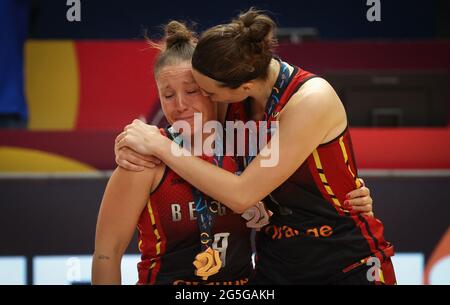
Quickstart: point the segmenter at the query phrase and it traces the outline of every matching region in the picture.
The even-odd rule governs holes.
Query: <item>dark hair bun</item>
[[[270,63],[273,57],[273,50],[276,45],[276,39],[273,37],[276,26],[274,22],[271,18],[257,10],[251,9],[235,18],[231,23],[219,25],[206,30],[202,35],[194,51],[192,59],[192,67],[201,73],[221,83],[226,87],[236,89],[244,83],[256,79],[267,79]]]
[[[262,14],[262,12],[252,8],[246,12],[241,14],[235,21],[239,26],[239,31],[240,29],[242,37],[251,42],[260,42],[262,41],[271,34],[275,27],[275,24],[271,18],[266,15]]]

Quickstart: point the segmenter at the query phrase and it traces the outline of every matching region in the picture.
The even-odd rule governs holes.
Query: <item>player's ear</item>
[[[243,83],[240,87],[242,90],[247,91],[251,91],[253,88],[255,84],[254,85],[254,81],[250,81]]]

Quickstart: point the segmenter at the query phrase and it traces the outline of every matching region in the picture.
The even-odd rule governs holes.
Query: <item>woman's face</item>
[[[220,86],[219,82],[213,79],[208,77],[194,69],[192,69],[192,74],[199,87],[201,88],[203,95],[207,96],[214,102],[222,102],[231,103],[240,102],[244,100],[249,96],[243,85],[235,89]]]
[[[192,75],[191,63],[187,61],[172,65],[163,67],[159,72],[156,79],[162,109],[169,123],[172,124],[177,121],[183,120],[189,123],[192,131],[196,132],[203,129],[201,128],[207,121],[216,120],[216,110],[215,103],[212,103],[208,97],[203,95],[200,90]],[[194,113],[202,113],[202,126],[198,126],[194,126]]]

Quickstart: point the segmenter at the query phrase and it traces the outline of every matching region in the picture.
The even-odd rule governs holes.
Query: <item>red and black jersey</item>
[[[240,215],[233,212],[220,203],[212,202],[218,210],[213,229],[214,238],[213,247],[219,251],[223,265],[220,271],[213,276],[209,277],[207,283],[194,274],[195,269],[193,262],[196,255],[201,252],[201,246],[191,185],[166,166],[164,176],[156,189],[151,193],[147,204],[140,217],[138,224],[138,249],[142,253],[141,260],[138,264],[139,284],[206,284],[210,283],[219,284],[246,284],[252,268],[251,259],[250,229],[246,228],[246,221]],[[224,156],[223,161],[223,168],[232,172],[236,172],[236,163],[233,158]],[[203,157],[210,162],[212,157]]]
[[[351,214],[342,207],[346,194],[360,186],[349,130],[348,126],[340,135],[333,140],[317,147],[298,169],[279,187],[264,199],[266,206],[274,213],[269,224],[257,234],[257,259],[255,276],[250,283],[261,284],[275,283],[279,284],[322,283],[333,283],[363,264],[371,257],[377,257],[382,262],[393,255],[393,247],[384,239],[382,223],[378,219],[359,214]],[[306,81],[316,76],[295,66],[289,80],[289,84],[281,94],[280,103],[283,107]],[[227,120],[248,120],[248,101],[230,105],[227,114]]]

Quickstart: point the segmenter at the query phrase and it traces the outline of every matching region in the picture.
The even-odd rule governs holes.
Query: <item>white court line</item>
[[[82,179],[87,179],[108,178],[111,176],[113,171],[96,171],[94,172],[4,172],[0,173],[0,179],[75,179],[73,178]]]
[[[0,179],[71,179],[75,178],[80,179],[86,179],[109,178],[113,171],[109,170],[107,171],[83,172],[0,172]],[[364,169],[358,171],[360,177],[450,177],[450,169],[428,169],[424,170],[420,169]]]
[[[363,170],[359,170],[358,173],[360,177],[450,177],[450,169],[428,169],[424,170],[420,169],[365,169]]]

